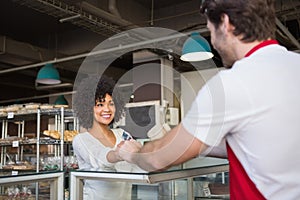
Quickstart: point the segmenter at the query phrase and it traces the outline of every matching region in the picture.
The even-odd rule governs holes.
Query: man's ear
[[[223,32],[224,33],[232,33],[235,28],[234,27],[230,22],[229,17],[227,14],[223,14],[222,17],[222,25],[221,23],[220,28]]]

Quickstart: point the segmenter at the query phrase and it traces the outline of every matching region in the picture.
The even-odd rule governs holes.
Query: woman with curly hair
[[[114,120],[118,121],[123,113],[124,104],[115,88],[115,82],[111,79],[103,75],[100,80],[98,76],[90,76],[81,82],[73,99],[73,108],[79,120],[79,124],[88,131],[78,134],[73,141],[73,146],[74,152],[77,157],[80,170],[99,171],[124,171],[129,172],[135,169],[135,166],[122,160],[118,155],[115,150],[117,146],[123,139],[124,130],[120,129],[111,129],[110,126]],[[131,199],[131,184],[127,184],[124,182],[117,182],[86,180],[84,186],[84,199],[95,200],[114,199]]]

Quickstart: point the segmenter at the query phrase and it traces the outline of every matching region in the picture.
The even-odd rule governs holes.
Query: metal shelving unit
[[[65,152],[63,151],[65,142],[64,141],[65,121],[63,120],[67,117],[70,119],[71,116],[73,119],[73,127],[75,131],[79,129],[78,121],[76,117],[75,118],[72,109],[65,109],[62,107],[58,108],[46,110],[37,109],[36,111],[31,111],[27,113],[18,114],[16,113],[12,114],[8,113],[8,114],[4,116],[0,116],[0,121],[2,124],[2,128],[1,139],[4,139],[8,137],[8,123],[13,122],[18,124],[18,130],[17,137],[18,139],[5,142],[5,143],[0,144],[1,148],[1,157],[0,163],[2,166],[6,164],[6,150],[8,146],[19,148],[18,153],[18,157],[21,161],[23,158],[23,145],[36,144],[36,155],[37,161],[39,161],[40,156],[40,144],[47,145],[55,145],[59,147],[55,152],[56,152],[55,156],[59,156],[63,158]],[[41,133],[41,129],[40,125],[42,116],[46,116],[51,117],[55,119],[54,123],[55,129],[61,133],[59,139],[54,141],[52,139],[50,143],[46,141],[40,139]],[[36,142],[28,142],[20,139],[24,138],[24,129],[26,120],[33,120],[36,119],[37,123],[36,138]],[[36,170],[38,173],[40,167],[38,162],[36,164]],[[61,161],[60,169],[63,170],[63,159]]]
[[[2,124],[2,130],[1,135],[2,143],[0,143],[1,149],[1,163],[0,169],[7,164],[6,159],[8,147],[17,148],[17,156],[19,161],[24,159],[23,147],[26,145],[35,145],[36,149],[36,153],[35,155],[36,161],[35,170],[26,170],[22,170],[21,174],[25,173],[33,173],[38,174],[46,172],[41,170],[40,159],[40,145],[54,145],[55,152],[55,156],[60,158],[60,164],[57,170],[62,171],[64,170],[64,145],[67,144],[64,140],[65,124],[65,120],[66,118],[73,123],[73,130],[79,130],[78,119],[73,115],[73,110],[62,107],[61,108],[47,109],[38,109],[24,113],[8,113],[4,116],[0,116],[0,121]],[[50,119],[54,117],[54,129],[60,132],[60,138],[55,140],[56,139],[46,140],[41,138],[41,132],[42,134],[41,125],[42,117],[46,117]],[[27,120],[36,120],[36,138],[33,142],[32,140],[28,141],[24,132],[25,122]],[[11,123],[17,123],[18,128],[17,129],[18,131],[17,136],[13,140],[3,143],[8,136],[9,131],[8,124]],[[37,199],[39,195],[39,183],[38,180],[35,184],[35,193]],[[12,169],[10,175],[18,175],[18,169]],[[4,188],[0,188],[3,194]],[[0,180],[2,180],[3,176],[0,176]]]

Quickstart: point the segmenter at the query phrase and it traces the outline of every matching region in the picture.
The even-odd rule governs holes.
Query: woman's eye
[[[104,105],[100,103],[95,105],[98,107],[102,107]]]

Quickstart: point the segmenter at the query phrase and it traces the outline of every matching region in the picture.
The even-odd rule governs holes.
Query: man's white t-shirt
[[[218,146],[222,141],[226,140],[244,168],[250,178],[254,183],[260,192],[268,199],[300,199],[300,152],[299,148],[300,144],[300,55],[286,50],[285,48],[279,45],[270,45],[257,50],[250,56],[237,61],[231,69],[221,71],[209,81],[199,92],[189,111],[182,122],[185,129],[209,146]]]

